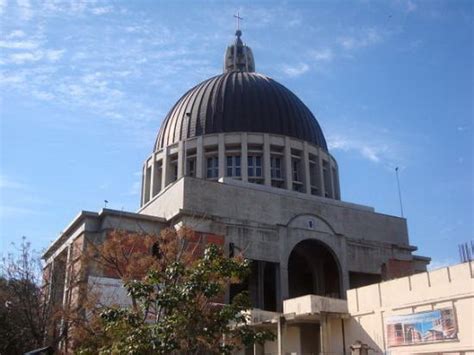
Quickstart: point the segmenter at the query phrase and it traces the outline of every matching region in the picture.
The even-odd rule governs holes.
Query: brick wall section
[[[415,268],[414,261],[393,259],[389,259],[382,268],[382,276],[383,280],[389,280],[393,279],[412,275],[416,273]]]
[[[225,240],[224,236],[214,234],[198,232],[194,232],[194,233],[189,239],[189,243],[187,249],[188,251],[192,252],[194,257],[200,257],[203,255],[205,247],[210,244],[218,245],[217,246],[223,249]]]

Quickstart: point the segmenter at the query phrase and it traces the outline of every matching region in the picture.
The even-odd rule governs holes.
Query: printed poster
[[[389,347],[404,345],[422,344],[427,343],[444,341],[457,339],[457,325],[455,320],[454,311],[451,307],[442,309],[405,315],[396,315],[387,317],[385,321],[386,326],[387,342]]]

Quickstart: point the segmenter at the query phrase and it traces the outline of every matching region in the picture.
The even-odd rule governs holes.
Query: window
[[[282,167],[281,159],[282,161],[281,157],[277,157],[273,156],[271,158],[271,178],[274,179],[282,179],[282,172],[281,165]]]
[[[327,161],[323,160],[323,178],[325,193],[325,197],[331,197],[331,181],[330,177],[329,164]]]
[[[187,161],[187,176],[194,177],[196,176],[196,159],[194,158],[189,158]]]
[[[292,159],[292,178],[294,182],[301,182],[300,162],[300,160],[298,159]]]
[[[177,162],[173,162],[171,165],[171,171],[172,175],[171,177],[172,181],[176,181],[178,177],[178,167]]]
[[[248,176],[249,178],[256,177],[262,177],[262,160],[261,156],[248,156]]]
[[[239,155],[231,155],[226,157],[226,169],[227,173],[226,175],[230,177],[240,177],[241,175],[241,156]]]
[[[218,158],[217,156],[207,157],[207,178],[217,178],[218,176]]]

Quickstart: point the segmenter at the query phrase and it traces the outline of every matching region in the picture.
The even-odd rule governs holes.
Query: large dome
[[[311,143],[327,150],[325,138],[317,121],[305,104],[293,93],[288,89],[274,80],[261,74],[242,71],[230,71],[209,79],[197,85],[182,96],[169,112],[163,122],[155,144],[155,151],[179,141],[194,137],[213,133],[242,132],[250,132],[271,133],[294,137]]]
[[[249,46],[244,45],[240,37],[242,33],[238,29],[234,43],[227,48],[224,60],[224,74],[213,77],[197,85],[182,96],[164,119],[155,144],[155,151],[179,141],[199,136],[216,133],[245,132],[270,133],[293,137],[306,141],[322,148],[327,151],[326,141],[319,125],[312,113],[298,97],[285,87],[267,76],[255,72],[255,64],[253,54]]]

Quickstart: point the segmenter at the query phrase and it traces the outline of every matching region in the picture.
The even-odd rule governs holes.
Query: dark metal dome
[[[287,88],[270,78],[258,73],[243,71],[230,71],[211,78],[199,84],[183,95],[168,113],[161,126],[155,145],[155,150],[160,149],[176,142],[190,138],[215,133],[240,132],[249,132],[270,133],[294,137],[316,145],[327,151],[327,145],[321,129],[317,121],[311,112],[301,100]]]

